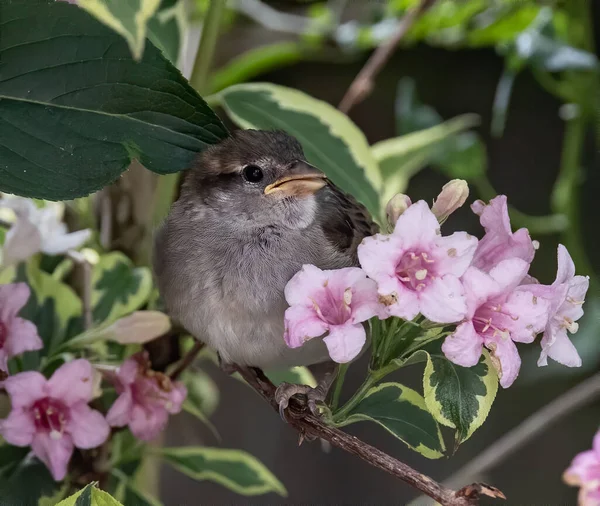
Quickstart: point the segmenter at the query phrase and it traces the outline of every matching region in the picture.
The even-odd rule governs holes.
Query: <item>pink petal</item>
[[[34,453],[49,469],[53,477],[57,481],[62,481],[66,475],[67,467],[73,452],[73,443],[71,437],[63,434],[59,439],[54,439],[50,437],[49,433],[45,432],[38,432],[34,438],[31,446]]]
[[[43,348],[43,343],[37,331],[35,324],[30,321],[20,318],[14,318],[8,330],[8,337],[5,344],[5,348],[9,357],[17,356],[25,352],[38,350]]]
[[[402,239],[398,236],[377,234],[375,236],[367,237],[363,239],[357,250],[358,256],[361,266],[368,276],[377,282],[381,293],[383,280],[388,280],[393,282],[392,288],[387,293],[395,291],[398,284],[395,271],[398,263],[404,252]]]
[[[467,310],[467,314],[468,318],[472,318],[477,308],[489,299],[502,293],[502,287],[488,274],[474,267],[469,267],[462,278],[462,282],[465,289]]]
[[[500,384],[503,388],[507,388],[512,385],[518,375],[520,369],[521,361],[517,348],[511,339],[495,338],[497,339],[485,339],[485,345],[490,351],[494,364],[498,370],[500,380]]]
[[[570,340],[565,329],[562,329],[554,335],[554,341],[550,344],[545,342],[546,336],[542,339],[542,352],[538,361],[538,366],[547,364],[546,355],[557,362],[569,367],[579,367],[582,365],[582,361],[576,349]]]
[[[565,472],[565,481],[571,485],[584,485],[588,482],[594,481],[600,479],[600,461],[595,450],[588,450],[578,454],[573,460],[570,466]]]
[[[343,325],[332,326],[328,335],[324,338],[329,354],[333,361],[340,363],[346,363],[357,357],[360,353],[366,341],[366,333],[364,327],[360,324],[351,324],[347,323]]]
[[[169,400],[166,406],[167,411],[171,414],[176,414],[180,412],[182,408],[182,405],[187,395],[187,390],[185,386],[180,382],[174,382],[172,391],[168,394]]]
[[[64,364],[56,370],[48,382],[48,389],[49,395],[64,402],[68,407],[78,402],[82,401],[86,403],[92,399],[93,395],[93,372],[91,364],[86,359],[78,359]]]
[[[419,298],[420,302],[420,311],[425,317],[431,321],[439,323],[451,323],[461,321],[465,316],[467,311],[466,300],[462,283],[454,276],[449,274],[440,278],[436,278],[429,286],[420,292]]]
[[[556,283],[563,283],[567,282],[575,276],[575,266],[569,253],[566,247],[561,244],[558,245],[557,256],[558,268],[556,280]]]
[[[33,439],[36,429],[31,413],[20,408],[12,410],[6,419],[0,421],[0,433],[5,440],[9,443],[16,446],[29,446]]]
[[[532,342],[539,333],[543,331],[547,324],[549,315],[550,305],[549,301],[539,297],[526,290],[527,286],[525,285],[522,290],[518,289],[512,293],[502,305],[502,311],[509,314],[503,318],[501,327],[509,331],[513,341],[528,343]]]
[[[132,418],[129,427],[134,436],[141,440],[148,441],[155,439],[166,426],[168,419],[168,414],[166,409],[157,406],[149,407],[145,409],[139,405],[135,405],[132,414]]]
[[[592,447],[598,459],[598,463],[600,464],[600,431],[599,431],[594,435]]]
[[[564,302],[560,307],[559,312],[561,317],[567,317],[574,321],[578,320],[584,315],[583,304],[589,285],[589,278],[582,276],[575,276],[570,281],[568,285],[567,294],[568,299],[564,300]]]
[[[399,317],[408,320],[412,320],[420,313],[420,305],[418,293],[404,287],[401,283],[399,283],[399,288],[395,295],[396,301],[387,308],[390,315]],[[386,293],[382,293],[380,288],[380,294],[387,295]]]
[[[410,206],[399,218],[394,229],[393,235],[402,239],[404,245],[412,247],[429,244],[439,236],[440,226],[437,219],[430,209],[428,205],[423,199]]]
[[[436,261],[436,268],[438,273],[443,274],[452,274],[458,277],[462,276],[470,265],[472,261],[478,242],[477,238],[464,232],[457,232],[449,236],[436,238],[436,248],[433,253],[433,257]]]
[[[378,315],[380,319],[385,319],[388,315],[385,307],[379,301],[379,296],[376,283],[372,280],[365,277],[365,279],[359,281],[354,284],[351,304],[352,312],[352,323],[359,323],[367,320]]]
[[[92,409],[83,402],[70,407],[70,417],[67,428],[73,440],[74,445],[79,448],[84,449],[94,448],[102,444],[108,438],[110,431],[109,425],[100,412]]]
[[[19,312],[23,308],[30,296],[30,287],[25,283],[17,283],[0,285],[0,321],[5,324],[10,322]]]
[[[0,349],[0,371],[2,371],[8,373],[8,357],[5,350],[1,348]]]
[[[36,401],[47,396],[46,389],[46,380],[44,376],[38,372],[29,371],[17,374],[6,379],[4,383],[4,387],[10,396],[13,409],[29,407]]]
[[[285,296],[288,303],[291,306],[297,305],[312,306],[311,298],[316,293],[322,290],[328,281],[328,276],[326,272],[312,265],[304,265],[301,270],[292,277],[285,287]]]
[[[121,427],[129,424],[132,416],[133,404],[132,393],[130,388],[126,388],[124,392],[120,394],[109,410],[106,416],[106,419],[109,424],[114,427]]]
[[[446,338],[442,346],[442,350],[447,358],[452,362],[463,367],[470,367],[474,366],[478,363],[482,353],[483,340],[476,332],[471,322],[465,322],[458,326],[455,332]]]
[[[286,310],[284,318],[285,322],[285,340],[288,346],[292,348],[296,348],[301,346],[309,339],[323,335],[328,330],[328,325],[318,317],[314,309],[303,306],[292,306]]]
[[[139,366],[138,361],[134,358],[130,357],[121,364],[118,369],[118,378],[120,382],[124,385],[128,385],[134,383],[138,374]]]
[[[530,264],[522,259],[516,258],[510,258],[512,259],[502,260],[489,271],[490,276],[496,281],[503,292],[511,290],[517,287],[521,282],[523,280],[529,269]]]

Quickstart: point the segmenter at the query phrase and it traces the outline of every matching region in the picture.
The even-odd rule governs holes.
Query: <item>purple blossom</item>
[[[589,286],[589,280],[588,276],[575,275],[575,266],[567,250],[563,245],[558,245],[558,267],[556,279],[551,286],[535,284],[528,286],[529,290],[539,296],[547,298],[550,302],[550,316],[541,341],[542,351],[538,362],[538,366],[546,366],[548,357],[562,364],[571,367],[581,367],[581,359],[577,351],[569,339],[567,332],[576,333],[578,329],[577,321],[584,315],[583,306],[585,296]]]
[[[30,294],[30,290],[27,284],[23,283],[0,285],[0,371],[8,372],[7,363],[8,359],[28,351],[40,350],[44,344],[38,334],[36,326],[30,321],[20,318],[17,315],[29,298]]]
[[[455,332],[446,338],[442,348],[447,358],[458,365],[469,367],[476,365],[481,355],[483,346],[489,349],[500,378],[500,384],[505,388],[509,387],[517,377],[521,362],[515,342],[530,343],[546,327],[550,305],[547,300],[528,291],[531,285],[519,285],[526,275],[530,265],[519,257],[499,262],[488,274],[474,267],[469,268],[463,277],[467,303],[467,313],[466,320],[458,326]]]
[[[573,460],[570,466],[565,472],[563,476],[564,481],[569,485],[580,487],[578,502],[579,506],[596,506],[600,505],[600,431],[594,436],[592,449],[579,453]]]
[[[72,455],[74,447],[88,449],[101,445],[109,436],[109,426],[100,412],[91,409],[88,405],[93,396],[93,372],[91,364],[87,360],[79,359],[64,364],[56,370],[48,381],[40,372],[23,372],[10,377],[5,381],[4,386],[11,399],[12,409],[7,418],[0,421],[0,433],[8,443],[17,446],[31,446],[33,452],[49,469],[54,479],[60,481],[65,477],[68,463]]]
[[[392,315],[411,320],[420,313],[433,322],[450,323],[462,320],[467,310],[463,287],[460,279],[470,264],[477,246],[477,239],[464,232],[458,232],[446,237],[441,236],[438,221],[424,200],[409,206],[399,218],[391,235],[378,234],[364,239],[358,249],[358,255],[362,267],[369,277],[376,281],[381,299],[388,307],[388,311]]]
[[[180,412],[187,393],[185,386],[179,382],[172,382],[170,378],[162,373],[151,370],[147,354],[143,352],[132,356],[121,365],[113,379],[116,385],[117,391],[120,395],[107,413],[107,420],[111,426],[120,427],[128,425],[134,436],[142,440],[153,440],[164,429],[168,421],[169,414],[175,414]]]
[[[487,272],[503,260],[514,258],[520,258],[528,263],[532,262],[535,252],[534,244],[527,229],[521,228],[517,232],[512,233],[508,211],[506,196],[500,195],[490,201],[488,205],[479,200],[472,204],[471,209],[480,216],[480,221],[486,232],[485,236],[480,240],[473,259],[473,266]]]
[[[286,300],[290,305],[285,314],[285,340],[289,347],[296,348],[301,346],[310,339],[328,334],[323,339],[333,360],[340,363],[348,362],[358,356],[366,341],[366,331],[361,323],[375,316],[384,317],[383,307],[378,301],[378,296],[375,282],[367,278],[364,272],[358,268],[345,268],[337,270],[322,270],[312,265],[305,265],[288,283],[285,289]]]

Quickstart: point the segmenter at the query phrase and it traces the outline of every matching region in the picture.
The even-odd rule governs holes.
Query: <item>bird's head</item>
[[[253,225],[260,226],[277,225],[292,228],[305,228],[314,220],[316,209],[315,193],[327,184],[325,175],[306,161],[302,148],[296,139],[286,133],[278,131],[238,130],[230,137],[203,152],[194,166],[187,174],[182,193],[188,204],[195,202],[208,207],[233,225],[249,226]]]

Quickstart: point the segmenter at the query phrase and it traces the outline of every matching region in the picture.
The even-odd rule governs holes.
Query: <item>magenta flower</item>
[[[480,216],[480,221],[486,232],[485,236],[480,240],[473,259],[473,266],[488,272],[501,261],[511,258],[520,258],[531,264],[535,253],[535,248],[527,229],[523,228],[513,234],[511,229],[506,196],[500,195],[490,201],[488,205],[479,200],[472,204],[471,209]]]
[[[323,338],[332,359],[339,363],[346,363],[358,356],[366,341],[366,331],[361,323],[375,316],[384,317],[383,307],[378,301],[378,296],[375,282],[369,279],[361,269],[352,267],[335,270],[322,270],[312,265],[304,265],[302,269],[289,281],[285,289],[285,297],[290,306],[285,313],[285,341],[290,348],[300,347],[308,340],[329,333]]]
[[[10,377],[3,384],[11,399],[12,409],[7,418],[0,421],[0,433],[8,443],[17,446],[31,446],[33,452],[49,469],[54,479],[59,482],[65,477],[68,463],[75,447],[85,449],[97,447],[105,441],[109,434],[109,427],[102,414],[90,408],[88,404],[93,395],[92,366],[87,360],[79,359],[64,364],[56,370],[48,381],[40,372],[23,372]]]
[[[111,426],[120,427],[128,425],[133,435],[142,440],[153,440],[164,429],[167,423],[169,414],[175,414],[180,412],[187,393],[185,386],[179,382],[172,382],[170,378],[162,373],[151,370],[147,353],[143,352],[132,356],[120,366],[114,379],[119,396],[107,414],[107,421]]]
[[[558,269],[556,279],[551,286],[535,284],[528,286],[528,290],[539,296],[547,298],[550,302],[550,316],[541,341],[542,350],[537,366],[546,366],[548,357],[562,364],[571,367],[581,367],[581,359],[577,351],[569,339],[567,331],[574,334],[578,329],[577,321],[584,315],[583,306],[585,296],[589,286],[589,280],[588,276],[575,275],[575,266],[567,250],[563,245],[558,245]]]
[[[38,334],[36,326],[30,321],[17,317],[17,315],[29,298],[30,294],[30,290],[27,284],[23,283],[0,285],[0,371],[8,372],[7,363],[8,359],[28,351],[40,350],[44,344]]]
[[[466,320],[457,327],[456,331],[445,339],[442,349],[448,359],[461,366],[470,367],[478,363],[484,345],[490,350],[493,361],[498,371],[501,385],[505,388],[509,387],[517,377],[521,362],[515,342],[531,343],[547,324],[550,304],[546,299],[536,296],[528,290],[531,285],[519,285],[526,275],[529,267],[528,263],[522,259],[514,258],[502,261],[488,273],[473,267],[469,268],[463,277],[468,307]]]
[[[600,431],[598,431],[593,440],[593,449],[579,453],[573,460],[570,466],[564,473],[563,478],[568,485],[580,487],[578,502],[579,506],[596,506],[600,505]]]
[[[389,314],[411,320],[421,313],[432,322],[449,323],[460,321],[466,315],[466,305],[463,286],[459,279],[464,273],[470,264],[477,246],[477,239],[464,232],[457,232],[444,238],[440,234],[439,223],[425,201],[419,201],[409,207],[399,218],[391,235],[378,234],[364,239],[358,248],[358,254],[361,265],[369,277],[376,281],[381,300],[388,306]]]

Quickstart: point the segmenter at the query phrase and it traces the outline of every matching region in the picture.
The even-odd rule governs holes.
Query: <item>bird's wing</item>
[[[364,237],[372,235],[379,231],[378,225],[374,222],[366,208],[350,195],[342,191],[332,183],[328,182],[327,186],[318,192],[319,214],[320,225],[324,232],[327,239],[342,253],[347,253],[357,264],[357,248]]]

